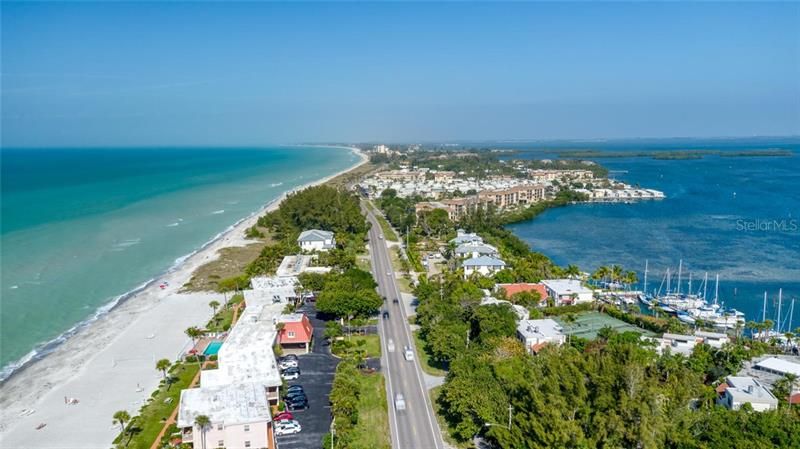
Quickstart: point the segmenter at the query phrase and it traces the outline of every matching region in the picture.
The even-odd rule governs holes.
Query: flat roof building
[[[561,326],[554,319],[537,319],[533,320],[519,320],[517,327],[517,334],[518,338],[523,344],[529,353],[537,353],[547,344],[554,344],[558,345],[562,344],[566,341],[566,337]]]
[[[778,405],[778,400],[771,392],[771,391],[758,381],[751,377],[728,376],[724,384],[717,388],[718,396],[717,403],[730,409],[737,410],[744,404],[749,403],[755,411],[764,411],[777,409]]]

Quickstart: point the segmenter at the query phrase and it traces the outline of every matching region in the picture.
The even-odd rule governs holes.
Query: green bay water
[[[357,162],[359,157],[348,149],[313,147],[278,147],[270,148],[120,148],[96,149],[2,149],[2,196],[0,325],[0,362],[3,379],[21,364],[47,353],[61,341],[108,310],[133,291],[173,267],[240,220],[246,218],[285,191],[343,170]]]
[[[800,138],[773,139],[686,139],[548,143],[510,145],[522,152],[513,156],[532,159],[557,158],[561,149],[594,149],[602,151],[677,150],[709,149],[731,152],[743,150],[778,148],[792,150],[792,157],[728,157],[712,156],[688,160],[658,160],[647,157],[597,158],[597,162],[609,168],[612,176],[627,183],[664,191],[667,199],[628,204],[614,203],[596,203],[573,205],[547,211],[535,219],[509,226],[514,233],[560,265],[577,264],[583,271],[591,271],[602,265],[618,264],[637,271],[641,281],[646,259],[649,263],[648,291],[659,287],[667,266],[674,274],[682,258],[684,266],[682,289],[688,289],[688,272],[692,273],[694,291],[698,288],[700,278],[708,271],[711,282],[717,273],[720,277],[720,298],[727,306],[744,312],[748,320],[763,320],[763,294],[768,291],[767,318],[776,319],[779,288],[783,290],[782,326],[784,331],[789,328],[789,311],[792,299],[797,299],[791,329],[800,325]],[[714,286],[712,282],[707,291],[712,297]]]

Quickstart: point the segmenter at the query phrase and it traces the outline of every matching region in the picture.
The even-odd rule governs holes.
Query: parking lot
[[[302,431],[296,434],[277,437],[277,444],[279,449],[318,449],[322,447],[322,438],[329,431],[331,419],[328,396],[331,388],[338,360],[330,354],[323,337],[325,328],[325,322],[317,319],[313,303],[302,306],[298,311],[307,315],[314,329],[313,352],[299,356],[299,366],[301,373],[300,378],[288,382],[289,385],[298,384],[303,385],[310,407],[306,410],[292,412],[302,427]]]

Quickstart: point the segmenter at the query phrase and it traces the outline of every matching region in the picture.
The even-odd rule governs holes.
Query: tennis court
[[[653,332],[640,328],[599,312],[585,312],[577,314],[574,322],[567,322],[564,316],[553,317],[563,328],[565,334],[593,340],[597,337],[597,332],[604,327],[608,326],[620,333],[628,331],[638,332],[638,333],[649,336],[656,336]]]

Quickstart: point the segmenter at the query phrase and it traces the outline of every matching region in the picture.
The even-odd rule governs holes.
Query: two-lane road
[[[418,359],[399,290],[396,284],[389,252],[384,239],[379,238],[382,234],[381,228],[372,212],[367,209],[368,219],[372,225],[369,234],[373,272],[378,284],[378,292],[387,299],[382,309],[389,312],[389,318],[383,318],[383,312],[379,328],[382,344],[382,364],[386,378],[392,446],[396,449],[444,449],[437,421],[425,386],[422,372],[418,364]],[[406,403],[406,410],[395,410],[395,399],[397,394],[402,394]],[[404,356],[404,349],[408,345],[414,353],[414,361],[407,361]],[[395,351],[389,352],[389,342],[393,343]],[[397,297],[400,303],[393,303]]]

